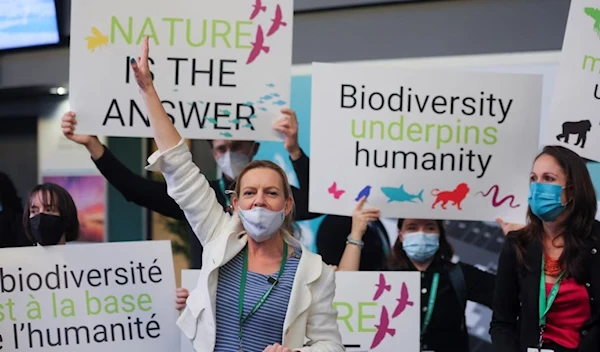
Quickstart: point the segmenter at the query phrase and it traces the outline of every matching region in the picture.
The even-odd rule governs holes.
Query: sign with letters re
[[[231,0],[209,1],[187,0],[157,1],[131,0],[108,0],[97,2],[81,0],[73,0],[71,12],[70,65],[70,103],[78,118],[78,132],[85,134],[134,137],[153,137],[146,109],[130,66],[130,60],[141,55],[141,43],[145,35],[149,37],[149,64],[157,91],[167,114],[185,139],[281,140],[272,129],[272,123],[282,108],[290,106],[291,64],[293,16],[293,1],[263,0]]]
[[[314,63],[312,79],[311,142],[309,205],[311,212],[350,216],[361,198],[366,197],[368,207],[379,207],[382,217],[488,221],[500,217],[509,222],[525,223],[531,166],[538,149],[542,88],[542,75],[533,75],[412,69]]]
[[[176,324],[177,312],[174,307],[175,285],[171,246],[169,241],[141,241],[130,242],[91,244],[76,244],[0,249],[0,351],[43,351],[58,350],[62,352],[129,352],[133,351],[162,352],[177,349],[179,345],[178,330]]]

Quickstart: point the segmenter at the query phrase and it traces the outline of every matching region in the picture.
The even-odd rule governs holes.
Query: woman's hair
[[[53,183],[45,183],[36,186],[31,190],[29,194],[27,206],[23,213],[23,225],[26,235],[30,240],[34,241],[29,221],[30,215],[30,208],[34,197],[40,197],[43,205],[51,205],[58,211],[65,227],[65,241],[75,241],[79,236],[80,225],[79,224],[77,208],[70,194],[62,187]]]
[[[8,175],[0,171],[0,203],[5,207],[12,207],[21,208],[21,202],[17,194],[17,190],[12,181]]]
[[[535,158],[534,163],[540,156],[547,155],[553,157],[566,175],[566,181],[564,190],[569,200],[564,211],[564,220],[560,227],[564,243],[563,252],[559,260],[560,267],[566,269],[566,274],[580,282],[584,281],[585,269],[582,255],[586,250],[586,244],[593,240],[595,235],[593,231],[597,206],[596,193],[586,166],[583,160],[574,152],[561,146],[546,146],[540,154]],[[531,208],[528,206],[527,217],[527,225],[522,229],[509,233],[508,237],[515,240],[518,260],[522,267],[529,270],[525,259],[527,246],[535,240],[542,244],[544,231],[542,221],[532,213]]]
[[[273,170],[279,174],[283,188],[284,197],[286,200],[292,198],[292,210],[285,218],[281,228],[281,234],[284,240],[288,243],[293,238],[299,237],[300,233],[299,228],[294,220],[295,204],[291,186],[288,181],[287,176],[284,170],[276,164],[267,160],[255,160],[246,165],[239,174],[234,190],[235,194],[238,198],[241,193],[241,181],[245,174],[250,170],[263,168]],[[298,236],[295,235],[297,232]]]
[[[410,266],[410,260],[403,249],[402,243],[401,239],[397,239],[393,247],[388,263],[390,270],[407,270]],[[444,260],[450,261],[454,254],[454,249],[448,241],[445,232],[444,224],[442,220],[436,220],[439,230],[439,248],[434,258],[440,258]],[[403,224],[406,219],[398,219],[397,226],[398,230],[401,230]]]

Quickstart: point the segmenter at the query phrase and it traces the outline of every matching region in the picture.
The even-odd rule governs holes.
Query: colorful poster
[[[338,311],[338,323],[343,342],[348,352],[371,351],[395,351],[400,343],[406,351],[418,351],[420,347],[420,321],[421,317],[420,308],[420,273],[413,272],[336,272],[336,287],[334,305]],[[182,287],[192,290],[196,287],[200,270],[182,270]],[[191,343],[187,337],[181,333],[181,352],[194,352]],[[360,287],[356,286],[357,281],[363,283]]]
[[[369,206],[379,207],[383,217],[479,220],[492,220],[499,216],[510,222],[524,223],[526,211],[531,163],[538,151],[542,76],[529,75],[431,70],[413,70],[364,66],[359,68],[332,64],[313,64],[311,128],[310,211],[343,215],[351,215],[359,198],[366,197]]]
[[[80,230],[78,241],[83,242],[103,242],[105,238],[106,208],[106,201],[105,197],[106,191],[106,184],[103,176],[87,175],[82,176],[43,176],[43,183],[49,182],[57,184],[67,190],[70,194],[77,208]]]
[[[66,352],[102,352],[106,351],[123,352],[136,351],[163,352],[179,348],[178,331],[176,324],[177,312],[169,302],[174,302],[175,283],[170,241],[142,241],[95,244],[77,244],[64,246],[28,247],[1,249],[0,262],[0,347],[8,351],[40,351],[54,348]]]
[[[185,138],[202,139],[274,140],[281,138],[272,130],[272,123],[282,107],[289,106],[293,18],[293,1],[281,2],[269,0],[225,0],[217,2],[200,2],[192,0],[155,1],[151,2],[140,0],[92,2],[77,0],[72,3],[71,18],[70,74],[70,102],[79,117],[78,129],[80,133],[135,137],[151,137],[152,133],[146,110],[130,66],[130,59],[140,56],[142,39],[149,36],[149,63],[155,85],[168,115]]]
[[[572,0],[564,39],[553,98],[550,111],[550,116],[545,139],[546,144],[559,144],[571,149],[583,157],[591,160],[600,161],[600,119],[597,114],[600,109],[600,90],[599,86],[600,62],[600,2],[591,0]]]

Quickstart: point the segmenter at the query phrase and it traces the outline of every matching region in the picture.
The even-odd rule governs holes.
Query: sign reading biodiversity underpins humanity
[[[571,149],[583,157],[600,162],[600,95],[600,3],[596,0],[572,0],[561,55],[560,63],[550,110],[550,117],[546,135],[544,139],[547,144],[559,144]]]
[[[131,0],[109,0],[98,2],[74,0],[72,4],[70,54],[70,101],[72,110],[78,114],[78,133],[113,136],[151,137],[152,133],[144,102],[138,90],[130,60],[141,55],[141,43],[145,35],[149,37],[149,66],[162,104],[170,118],[184,137],[198,139],[275,140],[279,138],[272,130],[272,122],[280,113],[281,108],[289,106],[293,13],[293,1],[281,2],[277,0],[224,0],[216,2],[200,2],[192,0],[155,1]]]
[[[342,215],[351,215],[359,198],[367,197],[367,207],[380,207],[383,217],[489,220],[501,215],[506,221],[524,223],[527,206],[529,178],[532,162],[538,151],[542,76],[529,75],[423,70],[331,64],[313,64],[311,127],[310,211]]]
[[[143,242],[62,245],[47,247],[12,248],[0,250],[0,351],[45,351],[54,349],[67,352],[87,351],[92,352],[110,351],[117,352],[143,351],[162,352],[176,348],[179,343],[179,331],[175,324],[177,315],[174,305],[175,287],[174,273],[170,241],[147,241]]]

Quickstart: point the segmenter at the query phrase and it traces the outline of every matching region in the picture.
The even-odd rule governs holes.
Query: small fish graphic
[[[188,102],[189,107],[190,106],[194,106],[195,104],[195,102]]]
[[[265,85],[270,88],[274,88],[276,86],[274,84],[270,83]]]
[[[250,106],[248,107],[253,106],[253,102],[249,102],[251,101],[243,103],[244,106]]]
[[[240,123],[240,120],[238,119],[233,119],[228,121],[231,123],[238,124]]]
[[[281,96],[277,93],[272,93],[271,95],[274,97],[278,97]]]
[[[213,124],[217,124],[217,120],[216,119],[211,117],[212,118],[206,118],[207,121]]]
[[[416,202],[413,200],[418,199],[423,203],[423,199],[422,195],[424,190],[422,190],[416,195],[411,194],[407,193],[404,189],[404,185],[399,186],[398,188],[394,187],[381,187],[381,191],[388,197],[388,203],[393,202]]]
[[[262,99],[258,101],[258,104],[264,104],[264,102]]]
[[[273,97],[270,95],[266,95],[260,99],[264,100],[271,100]]]
[[[226,116],[230,116],[231,112],[228,110],[220,110],[219,112],[224,115]]]
[[[224,136],[228,138],[230,138],[234,136],[231,133],[227,132],[221,132],[220,135]]]
[[[197,101],[199,102],[197,103],[204,104],[204,101],[200,100]]]
[[[96,48],[98,48],[102,46],[108,46],[108,43],[109,39],[107,35],[103,35],[96,27],[92,27],[91,31],[93,35],[91,36],[86,36],[85,39],[87,42],[87,48],[92,52],[94,52]]]
[[[250,123],[247,124],[242,127],[247,128],[253,128],[253,125]]]
[[[173,89],[174,92],[178,92],[178,89],[176,88]]]
[[[266,113],[267,109],[268,108],[263,107],[258,108],[262,111],[265,111]]]
[[[274,105],[278,105],[281,106],[286,104],[286,102],[282,100],[280,100],[273,102]]]
[[[255,114],[252,114],[248,117],[249,119],[256,118],[256,115]]]

